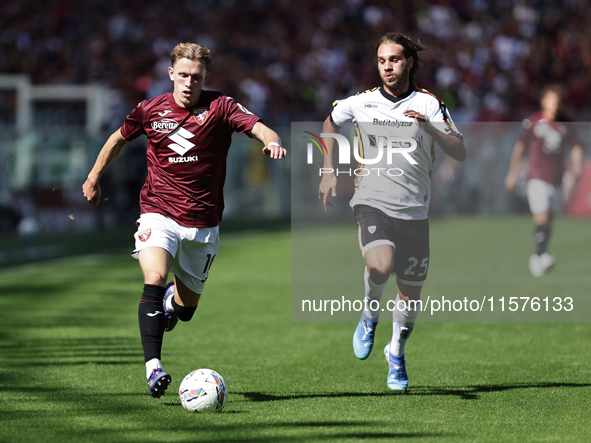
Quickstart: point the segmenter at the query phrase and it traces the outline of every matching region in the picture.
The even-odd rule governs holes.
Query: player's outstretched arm
[[[584,152],[582,146],[579,144],[575,144],[571,149],[570,157],[572,165],[572,171],[576,181],[581,178],[583,172],[584,156]]]
[[[84,196],[86,197],[88,201],[96,205],[99,203],[101,193],[101,189],[99,185],[100,178],[106,169],[120,153],[123,147],[127,144],[127,140],[124,139],[121,133],[120,129],[117,129],[109,138],[101,150],[94,165],[82,187]]]
[[[323,157],[324,159],[322,172],[323,171],[321,182],[319,186],[319,199],[323,200],[323,206],[326,213],[328,210],[328,206],[333,207],[333,205],[329,200],[329,196],[336,197],[337,178],[334,172],[333,156],[334,150],[335,152],[336,139],[332,137],[323,138],[327,151]],[[329,115],[323,125],[323,133],[337,133],[338,129],[333,125]]]
[[[274,159],[281,159],[286,157],[286,149],[281,146],[281,140],[277,133],[259,121],[254,126],[251,133],[255,138],[262,142],[264,146],[262,150],[262,153]]]
[[[517,185],[518,175],[521,163],[525,150],[525,144],[520,139],[515,144],[513,150],[510,161],[509,169],[505,179],[505,186],[507,190],[511,192],[514,191]]]
[[[416,123],[419,127],[430,135],[446,154],[455,160],[462,162],[466,159],[467,151],[463,141],[459,137],[442,132],[435,128],[432,123],[427,120],[424,115],[414,110],[409,109],[404,111],[404,115],[414,119]]]

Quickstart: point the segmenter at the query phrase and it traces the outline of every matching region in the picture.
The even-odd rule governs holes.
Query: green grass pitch
[[[165,442],[228,441],[250,442],[368,441],[591,441],[591,323],[418,323],[406,349],[411,389],[406,393],[392,393],[386,386],[387,365],[381,351],[391,332],[390,322],[379,325],[375,352],[365,361],[357,361],[350,347],[354,323],[291,323],[290,282],[290,231],[222,233],[222,245],[195,318],[165,336],[163,363],[174,378],[167,397],[156,401],[147,394],[136,313],[143,280],[137,262],[126,253],[132,241],[115,250],[10,267],[0,271],[0,442]],[[550,249],[558,258],[558,267],[549,275],[537,280],[527,274],[532,229],[528,217],[502,218],[456,218],[431,221],[432,263],[424,295],[472,292],[529,294],[543,291],[591,293],[589,220],[558,219]],[[190,414],[181,407],[176,393],[183,375],[204,366],[221,372],[229,386],[229,401],[221,414]]]

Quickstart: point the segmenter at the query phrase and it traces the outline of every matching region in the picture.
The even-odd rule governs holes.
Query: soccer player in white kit
[[[442,101],[425,90],[417,88],[414,78],[422,63],[418,53],[426,48],[401,34],[392,32],[384,35],[376,46],[379,75],[383,86],[335,102],[331,114],[324,122],[323,133],[335,133],[344,126],[354,122],[359,140],[359,153],[365,164],[359,165],[354,195],[350,203],[357,219],[360,248],[366,263],[364,274],[365,294],[365,308],[353,338],[354,353],[360,359],[367,359],[372,349],[380,312],[379,304],[386,285],[392,275],[396,276],[397,295],[396,308],[393,312],[393,332],[391,341],[384,350],[389,364],[387,384],[391,390],[406,390],[408,383],[404,354],[406,342],[412,332],[419,309],[418,303],[429,265],[429,240],[428,211],[430,199],[430,175],[433,163],[435,143],[448,155],[459,162],[464,161],[467,154],[461,133],[457,130]],[[327,153],[324,157],[323,174],[319,189],[319,198],[323,200],[325,212],[330,205],[329,196],[336,196],[337,178],[333,159],[336,143],[334,137],[324,137]]]

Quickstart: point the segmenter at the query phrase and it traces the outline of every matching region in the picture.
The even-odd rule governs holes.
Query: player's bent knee
[[[166,284],[166,277],[161,274],[157,272],[147,272],[144,276],[145,284],[148,284],[158,286],[165,286]]]
[[[371,281],[375,284],[382,284],[387,281],[390,277],[391,271],[390,267],[369,267],[368,270],[369,277]]]
[[[388,280],[390,276],[393,271],[393,260],[389,257],[385,257],[378,255],[374,255],[368,256],[366,253],[366,265],[371,280],[376,284],[380,284]]]

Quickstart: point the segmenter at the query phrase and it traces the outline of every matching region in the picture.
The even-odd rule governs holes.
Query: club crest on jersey
[[[370,226],[369,225],[368,230],[370,234],[374,234],[376,230],[376,226],[374,225],[372,226]]]
[[[178,127],[179,123],[174,120],[167,118],[162,118],[164,119],[156,120],[151,122],[151,127],[154,131],[162,133],[168,133],[174,131]]]
[[[208,116],[208,109],[206,108],[197,108],[193,110],[193,114],[196,122],[200,125],[204,124]]]
[[[150,238],[151,234],[151,228],[138,232],[138,239],[143,242],[145,242]]]

